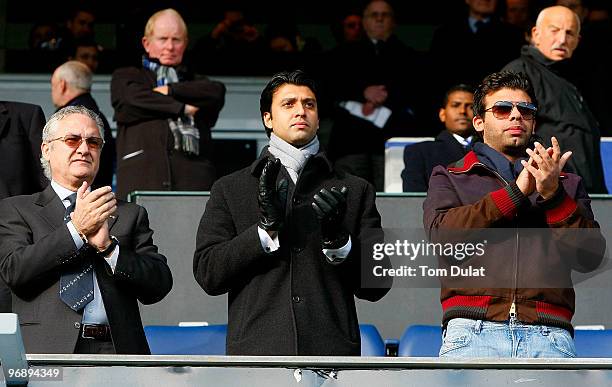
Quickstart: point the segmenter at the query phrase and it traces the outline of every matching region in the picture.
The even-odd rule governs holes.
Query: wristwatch
[[[97,251],[97,254],[103,257],[106,257],[113,252],[115,248],[119,243],[118,239],[114,236],[110,235],[111,243],[106,249]]]

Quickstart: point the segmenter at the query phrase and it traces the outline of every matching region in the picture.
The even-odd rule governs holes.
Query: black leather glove
[[[258,194],[258,201],[260,212],[260,218],[258,226],[264,230],[269,231],[279,231],[283,224],[285,216],[285,209],[288,187],[288,183],[286,179],[282,179],[277,186],[276,181],[281,167],[281,163],[279,159],[269,158],[264,165],[259,181]]]
[[[324,249],[336,249],[345,245],[348,241],[349,235],[343,227],[342,224],[346,211],[346,197],[348,190],[344,185],[340,190],[333,186],[330,190],[323,188],[313,198],[312,206],[321,225],[322,244]]]

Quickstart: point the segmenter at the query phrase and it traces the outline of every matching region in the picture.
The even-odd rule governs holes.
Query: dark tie
[[[89,303],[94,299],[93,281],[93,267],[90,260],[88,259],[67,269],[61,274],[60,283],[60,299],[76,312],[82,309]],[[71,220],[70,215],[75,210],[76,198],[76,193],[75,193],[66,198],[70,203],[66,210],[64,217],[65,224]]]
[[[481,20],[477,20],[475,24],[476,33],[482,32],[482,30],[486,23]]]
[[[383,51],[384,53],[385,46],[385,42],[381,40],[379,40],[375,43],[376,55],[382,55]]]

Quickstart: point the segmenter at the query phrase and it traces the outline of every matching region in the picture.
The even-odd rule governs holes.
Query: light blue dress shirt
[[[104,304],[102,298],[96,275],[95,274],[95,269],[93,273],[94,291],[94,297],[92,301],[84,307],[82,322],[85,324],[99,324],[108,325],[108,320]],[[52,180],[51,185],[54,190],[66,208],[70,205],[70,201],[67,198],[74,192],[60,185],[56,182]],[[81,248],[84,243],[71,220],[66,224],[77,249]],[[119,246],[118,245],[110,256],[104,258],[114,272],[119,254]]]

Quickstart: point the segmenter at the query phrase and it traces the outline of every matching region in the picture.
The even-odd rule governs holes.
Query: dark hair
[[[448,103],[448,102],[450,95],[456,92],[466,92],[472,94],[474,94],[474,87],[470,85],[461,83],[462,84],[457,84],[449,88],[446,92],[443,98],[442,103],[442,108],[445,108]]]
[[[489,74],[476,89],[474,93],[474,102],[473,106],[474,116],[483,117],[486,109],[484,98],[489,94],[505,88],[516,90],[521,90],[528,94],[533,104],[537,106],[537,103],[533,89],[529,80],[523,73],[517,73],[509,71],[503,71]]]
[[[265,126],[264,117],[264,113],[269,112],[271,113],[271,108],[273,95],[282,85],[289,84],[308,87],[314,94],[316,99],[318,100],[317,86],[314,80],[308,77],[304,71],[300,70],[295,70],[290,72],[281,72],[274,74],[263,90],[260,97],[260,112],[262,120],[267,136],[270,137],[272,130]]]

